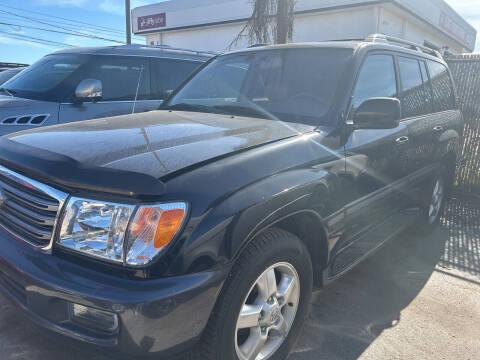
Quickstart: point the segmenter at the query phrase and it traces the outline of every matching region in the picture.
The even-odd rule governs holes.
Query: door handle
[[[433,129],[434,132],[442,132],[444,130],[443,126],[435,126]]]
[[[404,144],[408,142],[409,141],[409,137],[406,136],[402,136],[398,138],[394,141],[398,144]]]

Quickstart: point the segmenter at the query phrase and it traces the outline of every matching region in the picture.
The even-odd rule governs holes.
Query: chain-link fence
[[[465,123],[461,156],[458,166],[456,183],[461,191],[480,193],[480,54],[467,54],[450,57],[447,61],[451,70],[457,87],[459,104],[463,112]]]

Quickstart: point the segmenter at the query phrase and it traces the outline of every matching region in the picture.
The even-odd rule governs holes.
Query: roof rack
[[[403,46],[412,50],[418,51],[443,59],[442,55],[437,50],[430,48],[426,46],[420,45],[410,41],[395,37],[382,34],[373,34],[364,39],[367,42],[380,43],[384,43],[386,44],[391,43]]]
[[[0,62],[0,68],[10,68],[25,67],[29,66],[28,64],[16,63],[14,63]]]
[[[210,56],[215,56],[219,54],[215,52],[205,51],[199,51],[190,49],[173,47],[169,45],[152,45],[136,44],[132,44],[130,45],[124,45],[126,46],[138,48],[153,48],[169,50],[185,52],[190,53],[197,55]]]

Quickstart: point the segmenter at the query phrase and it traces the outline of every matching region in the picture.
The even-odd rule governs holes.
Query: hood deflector
[[[6,167],[30,177],[69,192],[74,193],[87,191],[91,192],[108,194],[114,196],[128,197],[134,199],[156,199],[165,193],[165,185],[159,180],[151,176],[134,172],[96,166],[85,165],[69,157],[46,150],[19,143],[5,138],[0,138],[0,163]]]

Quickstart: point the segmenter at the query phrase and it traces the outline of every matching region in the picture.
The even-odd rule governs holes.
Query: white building
[[[454,53],[472,52],[475,46],[476,30],[459,15],[443,0],[297,0],[293,41],[298,42],[363,38],[374,33],[381,33],[402,38]],[[245,25],[252,12],[251,0],[171,0],[133,9],[132,14],[133,32],[137,35],[145,36],[147,44],[164,45],[222,52],[228,50],[229,46]],[[235,47],[244,47],[249,45],[244,38]]]

